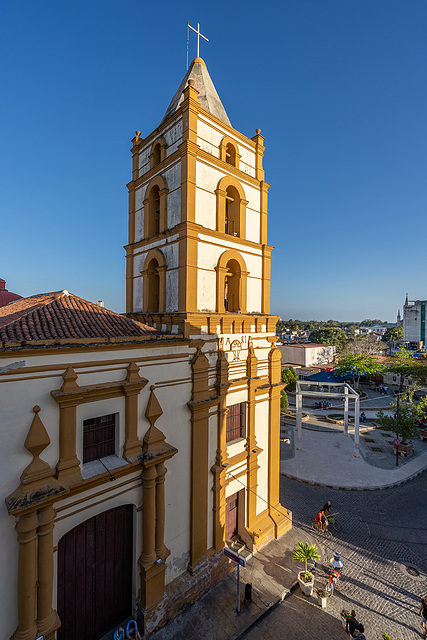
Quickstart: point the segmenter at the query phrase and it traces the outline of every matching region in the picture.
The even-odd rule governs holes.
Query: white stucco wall
[[[139,154],[139,160],[138,164],[140,177],[150,170],[150,162],[149,155],[153,146],[158,138],[163,136],[165,139],[167,147],[166,152],[166,157],[168,157],[178,150],[179,145],[182,141],[182,118],[176,121],[167,128],[161,131],[158,137],[151,139],[149,143],[143,146]]]
[[[239,166],[239,170],[255,178],[255,152],[254,147],[250,145],[249,141],[245,143],[240,135],[234,134],[217,123],[213,125],[203,115],[199,115],[197,126],[197,142],[203,150],[218,158],[219,156],[219,146],[224,136],[230,137],[235,143],[241,156]]]

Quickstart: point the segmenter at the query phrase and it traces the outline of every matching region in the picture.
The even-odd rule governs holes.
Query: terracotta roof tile
[[[0,308],[0,341],[32,341],[98,338],[104,339],[113,338],[121,338],[128,339],[134,337],[148,336],[159,333],[154,328],[106,309],[69,293],[64,291],[39,294],[12,302]]]

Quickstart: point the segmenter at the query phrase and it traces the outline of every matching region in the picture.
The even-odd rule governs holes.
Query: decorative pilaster
[[[251,338],[249,338],[249,342],[247,364],[248,390],[247,415],[247,435],[246,439],[247,459],[247,527],[252,532],[256,518],[257,484],[257,470],[259,469],[258,460],[259,450],[257,446],[255,431],[255,417],[257,378],[257,369],[258,363]]]
[[[165,478],[167,471],[163,461],[156,466],[156,515],[155,538],[155,552],[157,557],[164,560],[169,554],[164,541],[165,519],[165,492],[164,488]]]
[[[278,537],[291,527],[291,514],[280,505],[279,496],[280,462],[280,399],[281,391],[284,386],[281,380],[281,353],[277,347],[273,344],[269,354],[269,380],[270,384],[269,397],[269,435],[268,458],[268,491],[269,515],[275,526],[275,537]]]
[[[209,403],[210,395],[208,382],[209,362],[207,358],[201,351],[202,345],[198,344],[196,354],[192,361],[192,399],[188,404],[192,414],[191,419],[192,429],[191,460],[191,537],[189,571],[192,572],[197,562],[207,554],[208,489],[209,435]]]
[[[37,631],[44,633],[46,640],[53,640],[55,631],[60,625],[59,619],[52,607],[53,569],[53,539],[54,513],[52,502],[68,493],[69,489],[60,484],[53,476],[53,471],[49,465],[39,457],[41,453],[50,443],[50,439],[39,415],[40,407],[36,405],[33,409],[34,416],[24,445],[34,458],[22,473],[19,487],[5,499],[9,514],[19,518],[16,528],[19,546],[18,567],[18,627],[12,640],[34,640]],[[37,617],[35,610],[37,600]]]
[[[38,576],[37,599],[37,626],[38,632],[44,634],[46,640],[54,640],[54,634],[61,624],[58,614],[52,607],[53,577],[53,535],[55,512],[51,505],[42,509],[38,513]]]
[[[223,350],[218,349],[217,372],[218,414],[218,428],[217,437],[218,441],[215,464],[211,469],[214,479],[213,483],[214,501],[213,507],[214,515],[213,521],[214,527],[214,547],[216,552],[221,551],[224,546],[225,540],[225,505],[226,469],[228,465],[228,456],[226,446],[226,400],[228,389],[230,385],[228,379],[228,371],[229,367],[227,359]]]
[[[139,367],[134,363],[130,363],[127,368],[126,382],[131,383],[129,386],[124,386],[125,400],[125,440],[123,450],[123,456],[128,462],[133,462],[142,454],[141,443],[138,437],[137,429],[138,425],[138,399],[141,389],[148,382],[139,376]]]
[[[170,553],[164,542],[165,516],[164,484],[166,469],[163,463],[177,453],[177,449],[166,443],[164,434],[154,425],[163,412],[154,392],[155,387],[151,386],[151,391],[145,415],[151,425],[143,438],[142,459],[144,467],[142,474],[143,492],[143,550],[138,562],[140,567],[141,581],[140,617],[144,629],[151,613],[161,599],[164,594],[166,559]]]
[[[155,490],[157,474],[156,467],[153,466],[145,469],[142,473],[143,493],[143,551],[139,561],[141,566],[147,567],[151,567],[156,560],[155,543],[156,504],[156,494]]]
[[[34,640],[37,632],[37,625],[35,617],[36,593],[37,574],[36,561],[36,544],[38,520],[36,514],[32,513],[27,515],[22,515],[15,527],[18,535],[19,550],[18,563],[18,627],[15,633],[12,637],[13,640]]]
[[[77,457],[76,450],[76,418],[77,406],[80,400],[76,394],[79,390],[79,386],[76,381],[78,376],[70,366],[63,375],[63,384],[60,391],[67,394],[73,392],[68,401],[64,401],[60,406],[59,443],[59,451],[60,455],[57,467],[57,477],[60,482],[70,484],[81,481],[80,461]]]

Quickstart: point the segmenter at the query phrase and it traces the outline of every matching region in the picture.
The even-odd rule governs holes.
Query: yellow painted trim
[[[167,146],[165,138],[161,136],[154,141],[151,147],[149,156],[150,162],[150,169],[154,168],[159,165],[162,161],[166,159],[167,150]],[[157,147],[159,148],[157,153]]]
[[[153,213],[151,209],[153,205],[150,202],[150,194],[153,188],[157,187],[159,191],[160,205],[159,230],[159,234],[164,232],[167,228],[167,201],[169,192],[167,182],[162,175],[157,175],[151,179],[147,186],[143,203],[144,207],[144,237],[152,239],[153,235],[150,231],[151,220]]]
[[[229,136],[224,136],[221,141],[219,146],[220,156],[220,160],[230,166],[234,168],[239,169],[239,164],[241,156],[239,152],[239,148],[235,140]],[[233,163],[227,161],[227,149],[228,145],[232,145],[234,152],[235,162]]]
[[[240,265],[239,280],[239,289],[238,294],[239,298],[238,305],[242,314],[246,313],[247,297],[247,278],[248,274],[245,261],[240,253],[233,249],[231,249],[224,252],[219,258],[216,269],[217,276],[216,285],[216,311],[220,313],[224,313],[224,298],[225,280],[228,270],[227,265],[231,259],[235,261]]]
[[[164,313],[166,309],[166,278],[167,264],[165,256],[160,249],[155,248],[148,251],[145,258],[142,275],[143,275],[143,312],[147,314],[149,303],[149,296],[150,276],[148,266],[153,259],[157,261],[158,265],[156,270],[159,277],[159,306],[158,313]]]
[[[226,193],[228,188],[232,187],[236,190],[240,197],[239,210],[239,231],[237,237],[242,239],[246,239],[246,206],[248,203],[244,190],[240,182],[234,176],[228,175],[220,179],[215,190],[217,207],[216,206],[217,224],[216,223],[217,231],[234,240],[235,236],[225,233],[226,209]]]

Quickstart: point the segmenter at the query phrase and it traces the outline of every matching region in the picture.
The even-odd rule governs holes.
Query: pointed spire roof
[[[183,100],[183,93],[190,79],[194,80],[194,86],[198,92],[198,101],[201,107],[231,127],[230,121],[220,99],[208,72],[205,62],[200,57],[196,57],[192,62],[188,70],[174,96],[166,112],[161,124],[170,118],[178,109]]]

